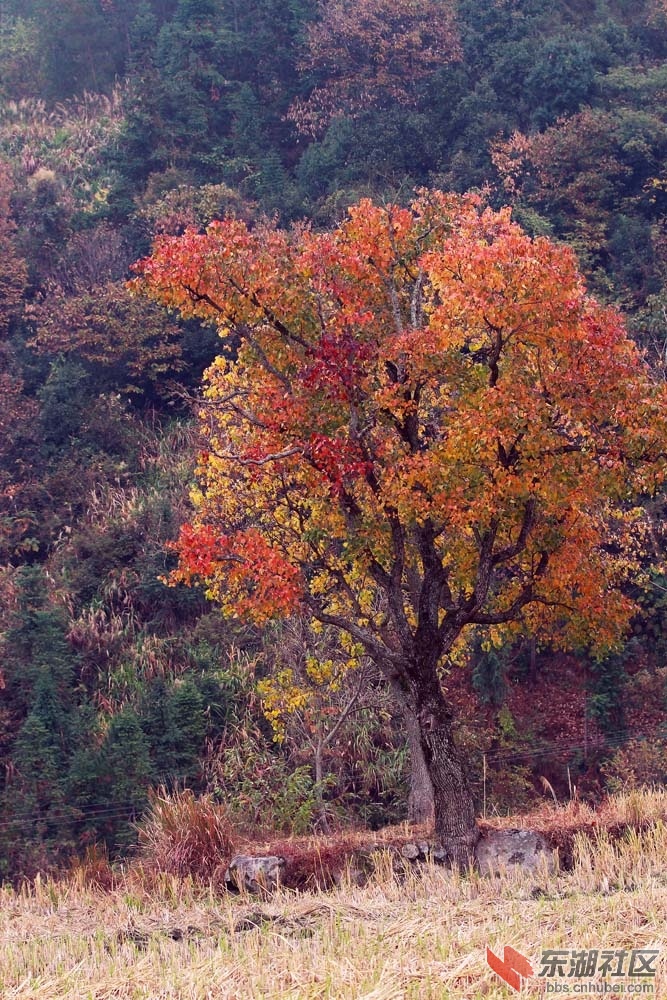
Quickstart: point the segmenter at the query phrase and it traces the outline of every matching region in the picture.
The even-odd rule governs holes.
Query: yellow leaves
[[[272,725],[276,742],[283,742],[289,724],[298,723],[302,732],[309,733],[323,726],[327,717],[337,718],[334,706],[336,699],[348,699],[345,684],[348,673],[360,666],[360,659],[352,657],[346,660],[344,647],[333,641],[333,636],[307,627],[304,622],[294,621],[288,623],[284,636],[276,635],[275,661],[267,654],[272,666],[271,675],[259,681],[257,688],[265,715]],[[308,641],[307,647],[301,631],[305,627]]]
[[[488,652],[494,649],[501,649],[506,639],[506,637],[502,629],[496,626],[490,626],[486,634],[486,638],[481,642],[481,647],[484,651]]]
[[[318,685],[328,684],[334,691],[338,689],[340,685],[340,677],[336,665],[332,659],[320,660],[313,656],[307,656],[306,661],[305,670],[309,680]]]
[[[533,240],[511,221],[509,212],[484,209],[476,199],[423,191],[410,209],[360,202],[333,232],[251,230],[238,221],[215,224],[205,236],[158,242],[154,256],[140,266],[142,287],[151,295],[203,318],[211,318],[242,337],[237,359],[218,358],[208,370],[200,424],[207,447],[194,497],[198,524],[228,539],[228,560],[217,559],[202,576],[224,612],[260,620],[286,613],[301,599],[317,612],[364,628],[383,641],[395,632],[397,614],[414,630],[418,622],[420,589],[434,557],[447,579],[452,601],[462,606],[477,597],[484,544],[498,556],[482,599],[486,613],[505,614],[525,592],[535,602],[516,611],[545,633],[581,637],[588,626],[606,643],[624,626],[629,606],[611,592],[633,565],[630,524],[623,519],[611,529],[607,511],[638,488],[651,489],[665,477],[666,391],[653,385],[618,316],[587,298],[571,252],[542,239]],[[307,666],[304,684],[323,684],[333,668],[326,656]],[[402,607],[388,607],[386,577],[398,572]],[[434,533],[431,548],[421,546],[426,528]],[[192,548],[200,566],[207,567],[205,552]],[[505,626],[487,638],[499,643]],[[613,533],[613,553],[604,548]]]
[[[284,740],[286,727],[286,717],[304,709],[308,704],[308,694],[295,680],[294,671],[290,668],[282,668],[271,677],[261,680],[257,684],[257,690],[261,700],[264,713],[273,728],[275,741],[279,743]]]

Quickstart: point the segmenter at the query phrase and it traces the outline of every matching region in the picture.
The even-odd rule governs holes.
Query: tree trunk
[[[393,672],[387,671],[386,676],[393,694],[401,710],[405,723],[407,741],[411,767],[408,803],[408,820],[413,823],[431,823],[434,817],[434,802],[433,787],[423,751],[420,727],[411,697],[405,686]]]
[[[404,703],[403,708],[411,766],[409,798],[408,799],[408,817],[410,822],[420,824],[432,822],[434,817],[434,797],[433,788],[423,751],[419,724],[416,714],[408,705]]]
[[[479,838],[479,832],[476,822],[474,803],[463,762],[452,735],[452,716],[441,690],[435,670],[420,671],[414,689],[417,719],[424,758],[433,787],[435,814],[435,831],[452,864],[464,870],[474,863],[474,849]]]

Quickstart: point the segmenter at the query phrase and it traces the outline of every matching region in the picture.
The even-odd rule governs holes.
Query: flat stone
[[[475,851],[480,874],[490,874],[518,867],[532,874],[541,871],[554,872],[557,866],[554,851],[542,834],[528,829],[487,830],[479,840]]]
[[[447,855],[441,845],[437,842],[424,841],[406,842],[400,849],[401,856],[406,860],[419,863],[424,862],[432,862],[438,864],[442,864],[446,861]]]

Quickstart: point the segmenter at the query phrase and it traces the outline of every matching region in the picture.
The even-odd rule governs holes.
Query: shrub
[[[148,810],[137,827],[139,847],[143,860],[157,871],[179,876],[191,876],[206,880],[214,878],[217,871],[226,866],[234,850],[233,831],[225,807],[217,803],[209,796],[197,797],[188,789],[168,794],[163,788],[150,795]]]
[[[631,739],[610,758],[602,767],[608,790],[614,792],[637,789],[643,787],[667,784],[667,742],[663,739],[644,740],[638,739]]]

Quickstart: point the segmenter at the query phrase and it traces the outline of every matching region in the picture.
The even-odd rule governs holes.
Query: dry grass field
[[[118,874],[111,889],[90,885],[92,874],[83,867],[65,879],[0,890],[0,999],[9,1000],[256,1000],[426,1000],[518,997],[486,964],[486,944],[502,957],[504,945],[513,946],[538,966],[543,949],[662,949],[655,978],[646,981],[656,997],[667,998],[667,794],[656,792],[620,797],[599,816],[579,806],[541,813],[542,828],[570,830],[572,866],[553,875],[499,874],[491,879],[472,874],[462,877],[431,865],[397,879],[388,854],[378,853],[374,874],[363,888],[346,881],[330,892],[281,890],[265,898],[225,894],[196,880],[131,867]],[[547,995],[547,980],[536,975],[524,983],[523,996]],[[578,981],[560,979],[572,989]]]

